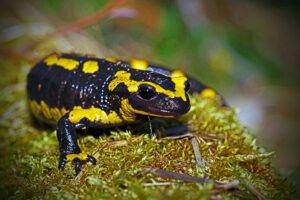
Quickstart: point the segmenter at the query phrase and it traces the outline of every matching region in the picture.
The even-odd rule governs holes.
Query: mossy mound
[[[200,151],[204,161],[205,170],[197,164],[192,145],[189,140],[158,140],[147,135],[132,134],[130,128],[112,130],[109,134],[102,134],[98,138],[90,135],[80,137],[81,146],[87,153],[95,156],[97,160],[96,166],[84,165],[82,173],[75,180],[73,164],[68,163],[64,171],[59,171],[57,167],[59,154],[58,143],[54,129],[41,129],[34,125],[27,107],[25,87],[25,77],[30,67],[23,65],[19,74],[14,74],[7,79],[1,80],[1,94],[0,101],[2,105],[0,109],[1,116],[0,129],[1,148],[0,155],[1,196],[7,199],[103,199],[203,199],[211,199],[213,184],[185,183],[171,179],[167,180],[149,174],[139,179],[133,176],[144,168],[153,168],[195,176],[202,177],[207,173],[209,179],[225,182],[236,180],[246,180],[267,198],[280,199],[287,198],[293,188],[274,172],[270,162],[275,153],[267,152],[256,144],[254,136],[250,134],[248,128],[240,124],[236,116],[236,110],[229,108],[220,107],[218,101],[207,100],[195,95],[191,97],[192,108],[190,112],[179,119],[180,124],[188,125],[197,136]],[[169,123],[163,120],[153,122],[154,129]],[[228,191],[219,193],[225,198],[238,198]],[[145,183],[169,182],[164,186],[149,186]],[[9,73],[11,63],[1,60],[6,63],[2,73]],[[242,183],[238,188],[247,195],[251,194]],[[116,141],[113,146],[111,141]]]

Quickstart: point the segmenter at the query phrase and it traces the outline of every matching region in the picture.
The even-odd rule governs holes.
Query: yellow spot
[[[174,82],[175,86],[175,91],[173,91],[167,90],[158,85],[151,82],[143,81],[139,81],[131,80],[130,78],[131,74],[129,72],[123,71],[118,71],[115,75],[115,79],[113,79],[110,83],[108,87],[110,91],[113,91],[120,83],[124,83],[127,87],[129,92],[137,92],[140,84],[147,84],[153,86],[156,90],[156,92],[164,94],[172,98],[178,97],[183,99],[183,101],[187,101],[186,97],[185,86],[184,84],[187,79],[185,76],[177,77],[171,77],[172,82]]]
[[[54,55],[51,55],[44,59],[44,61],[46,64],[46,65],[50,66],[56,64],[54,65],[60,66],[67,70],[72,70],[76,68],[78,66],[79,62],[79,61],[71,59],[65,58],[58,58],[56,54],[52,54]]]
[[[172,72],[170,76],[173,77],[185,77],[185,75],[183,71],[179,70],[176,70],[172,71]]]
[[[130,62],[131,68],[139,70],[146,70],[148,67],[148,63],[145,61],[144,60],[132,59]]]
[[[58,60],[58,58],[56,54],[52,54],[54,55],[51,55],[44,59],[44,62],[49,66],[56,64],[56,63]]]
[[[33,113],[36,117],[39,117],[40,113],[46,118],[49,119],[53,119],[56,121],[57,121],[64,115],[69,111],[64,108],[63,107],[60,111],[58,108],[49,108],[47,104],[43,101],[39,102],[41,103],[39,104],[34,100],[29,102],[30,106],[30,107]]]
[[[30,101],[30,106],[32,111],[35,116],[38,116],[41,110],[41,106],[35,101]]]
[[[109,58],[111,57],[105,59],[107,60],[107,61],[115,63],[116,61],[117,63],[117,59],[113,58]]]
[[[121,119],[115,111],[114,111],[112,112],[108,115],[108,116],[110,124],[118,124],[122,123],[123,120]]]
[[[40,105],[41,103],[41,106],[42,112],[44,116],[48,119],[52,119],[52,114],[51,116],[50,110],[46,103],[43,101],[41,101]]]
[[[61,113],[63,117],[67,112],[70,112],[63,107],[61,110]]]
[[[59,109],[57,108],[50,108],[50,112],[53,119],[57,121],[62,117],[62,115]]]
[[[56,65],[61,66],[66,69],[68,70],[72,70],[76,68],[78,66],[79,62],[75,60],[63,58],[60,58],[56,64]]]
[[[118,124],[122,122],[122,119],[118,116],[116,112],[114,112],[114,111],[108,114],[107,114],[102,110],[99,108],[95,108],[93,105],[91,108],[85,109],[79,106],[77,106],[70,112],[69,117],[69,119],[71,123],[77,123],[84,118],[87,118],[89,121],[94,122],[100,122],[104,124]]]
[[[138,110],[133,108],[130,104],[128,100],[129,99],[123,99],[121,102],[121,106],[120,111],[122,115],[123,118],[127,121],[134,121],[136,116],[135,114],[147,115],[159,117],[170,118],[174,118],[174,116],[168,116],[155,114],[151,113],[146,113],[148,112]]]
[[[98,62],[96,61],[86,61],[83,65],[83,69],[82,69],[84,73],[93,73],[98,71],[99,69]]]
[[[68,154],[66,157],[68,161],[72,161],[76,158],[81,159],[79,160],[85,161],[86,160],[88,155],[84,152],[82,152],[78,154]]]
[[[216,93],[213,89],[207,88],[205,89],[199,94],[203,97],[213,99],[216,97]]]

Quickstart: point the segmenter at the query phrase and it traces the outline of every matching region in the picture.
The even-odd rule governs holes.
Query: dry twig
[[[196,138],[197,137],[192,137],[190,140],[191,143],[193,147],[194,152],[196,159],[197,162],[199,166],[203,169],[205,169],[205,165],[204,165],[203,161],[199,148],[198,142]]]
[[[98,22],[108,15],[110,12],[116,8],[121,6],[129,2],[131,0],[116,0],[112,1],[95,13],[92,14],[78,20],[65,25],[56,29],[52,32],[39,39],[32,42],[28,43],[25,47],[26,50],[30,49],[45,41],[57,36],[61,36],[71,32],[73,32],[83,28],[89,26]]]
[[[257,197],[258,200],[267,200],[267,198],[260,193],[256,188],[247,181],[245,180],[243,180],[244,185],[245,185],[250,192]]]
[[[145,183],[144,185],[145,187],[154,186],[164,186],[168,185],[179,184],[175,182],[159,182],[157,183]]]
[[[215,195],[223,191],[229,191],[236,195],[240,197],[245,197],[245,196],[242,191],[237,188],[237,186],[241,183],[237,180],[228,183],[224,183],[217,181],[207,179],[188,175],[175,172],[171,172],[163,170],[151,168],[146,168],[141,171],[133,176],[139,178],[144,176],[149,173],[153,174],[155,176],[159,176],[157,177],[172,179],[193,183],[203,183],[201,184],[213,183],[214,185],[214,189],[210,193]]]
[[[149,173],[154,174],[152,175],[158,176],[163,178],[167,178],[179,180],[187,182],[200,183],[204,184],[210,182],[210,180],[198,177],[188,175],[184,174],[182,174],[175,172],[170,172],[158,169],[150,168],[145,168],[140,172],[133,176],[138,178],[143,176]]]
[[[58,28],[43,37],[29,42],[21,47],[19,47],[16,49],[0,49],[0,55],[7,57],[19,58],[27,60],[34,62],[36,62],[41,59],[39,58],[33,57],[29,55],[28,56],[28,51],[33,48],[42,43],[55,37],[64,35],[68,33],[78,31],[78,30],[96,23],[98,22],[110,14],[114,9],[119,7],[129,2],[131,0],[113,0],[104,7],[95,13],[92,14]]]

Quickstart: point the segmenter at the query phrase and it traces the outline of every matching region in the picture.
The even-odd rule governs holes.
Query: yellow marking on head
[[[130,60],[130,62],[131,68],[139,70],[146,70],[148,67],[148,63],[146,61],[137,59],[134,59]]]
[[[99,66],[97,61],[86,61],[83,65],[83,69],[82,69],[84,73],[93,73],[98,71],[99,70]]]
[[[135,121],[136,117],[136,114],[132,111],[131,107],[132,108],[128,101],[128,99],[125,99],[121,101],[121,105],[120,112],[122,116],[125,121],[131,122]]]
[[[147,113],[147,112],[135,109],[131,106],[128,99],[123,99],[121,102],[121,106],[120,111],[123,117],[126,121],[134,121],[136,117],[135,113],[136,114],[147,115],[159,117],[170,118],[174,118],[174,116],[170,115],[171,116],[160,115],[151,113]]]
[[[213,89],[207,88],[205,89],[199,94],[203,97],[213,99],[216,97],[216,93]]]
[[[57,121],[64,115],[69,111],[64,108],[63,107],[60,111],[58,108],[49,108],[49,106],[43,101],[39,102],[41,103],[39,104],[34,100],[29,102],[30,106],[30,107],[33,113],[38,118],[41,113],[45,118],[49,119],[53,119]]]
[[[122,119],[118,116],[116,112],[114,112],[114,111],[108,114],[107,114],[102,110],[100,108],[96,108],[93,106],[87,109],[85,109],[79,106],[77,106],[70,112],[69,117],[69,121],[72,123],[77,123],[84,118],[87,118],[89,121],[94,122],[100,122],[104,124],[118,124],[122,122]]]
[[[68,161],[72,161],[76,158],[77,158],[83,161],[87,161],[86,160],[88,156],[85,152],[82,152],[78,154],[70,154],[66,155],[66,157]]]
[[[110,58],[106,58],[107,61],[115,63],[116,61],[117,63],[117,59],[109,57]]]
[[[174,70],[170,75],[172,81],[175,85],[175,91],[180,91],[181,96],[184,96],[185,98],[185,92],[186,94],[185,87],[185,82],[187,81],[187,77],[185,75],[183,71],[179,70]]]
[[[110,83],[108,87],[110,91],[113,91],[120,83],[124,83],[127,87],[129,92],[137,92],[140,84],[147,84],[153,86],[156,90],[156,92],[164,94],[172,98],[178,97],[183,99],[183,101],[187,101],[186,97],[185,86],[184,84],[187,79],[185,76],[181,77],[171,77],[172,82],[175,84],[175,91],[167,90],[158,85],[151,82],[143,81],[139,81],[131,80],[130,78],[131,74],[129,72],[123,71],[118,71],[115,75],[115,79],[113,79]]]
[[[56,54],[52,54],[54,55],[51,55],[44,59],[44,61],[46,64],[46,65],[50,66],[55,64],[56,65],[60,66],[67,70],[71,70],[75,69],[79,65],[79,61],[71,59],[65,58],[58,58]]]

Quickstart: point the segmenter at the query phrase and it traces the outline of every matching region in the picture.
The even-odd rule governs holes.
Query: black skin
[[[59,163],[59,169],[63,170],[67,160],[66,156],[69,154],[78,154],[82,152],[77,143],[77,131],[86,128],[104,128],[122,125],[128,123],[123,117],[120,112],[121,100],[127,97],[131,105],[136,109],[155,114],[172,116],[176,117],[185,113],[190,109],[190,105],[187,93],[186,96],[188,101],[184,102],[181,98],[176,98],[172,99],[163,94],[153,93],[149,85],[140,86],[139,91],[135,93],[129,93],[125,84],[120,84],[112,91],[108,91],[108,85],[114,78],[115,73],[122,70],[131,73],[131,80],[140,81],[146,81],[154,83],[167,90],[174,91],[175,86],[169,77],[163,75],[170,75],[171,72],[161,68],[150,65],[146,71],[132,69],[128,63],[124,62],[115,63],[102,59],[74,54],[59,54],[58,57],[71,59],[79,61],[79,66],[73,70],[68,70],[56,65],[48,66],[42,61],[35,66],[29,73],[27,81],[27,89],[29,100],[34,100],[40,104],[43,100],[49,108],[54,108],[72,110],[74,106],[80,106],[85,109],[89,108],[93,106],[102,110],[108,114],[114,110],[124,122],[117,124],[104,124],[100,121],[92,122],[85,118],[81,119],[78,123],[74,124],[69,119],[69,112],[59,119],[57,123],[57,136],[59,143],[60,156]],[[185,84],[186,90],[199,93],[208,87],[201,83],[189,78]],[[99,66],[99,70],[93,74],[87,74],[82,71],[83,63],[90,60],[97,61]],[[77,158],[71,161],[74,163],[76,174],[80,173],[83,163],[90,162],[95,165],[97,160],[92,156],[88,155],[84,161]],[[56,122],[45,118],[41,113],[37,118],[50,123]],[[137,115],[136,121],[148,119],[141,115]],[[227,105],[221,96],[223,106]]]
[[[92,126],[87,120],[83,120],[83,123],[73,124],[69,121],[69,114],[67,114],[61,118],[58,122],[57,127],[57,137],[59,142],[60,156],[58,169],[63,170],[67,160],[66,156],[69,154],[78,154],[82,152],[77,143],[77,137],[76,130],[81,129],[89,125]],[[73,162],[75,166],[75,171],[77,175],[81,170],[82,165],[82,161],[80,159],[76,158],[73,161]],[[92,156],[88,155],[86,162],[91,162],[94,166],[96,163],[96,159]]]

